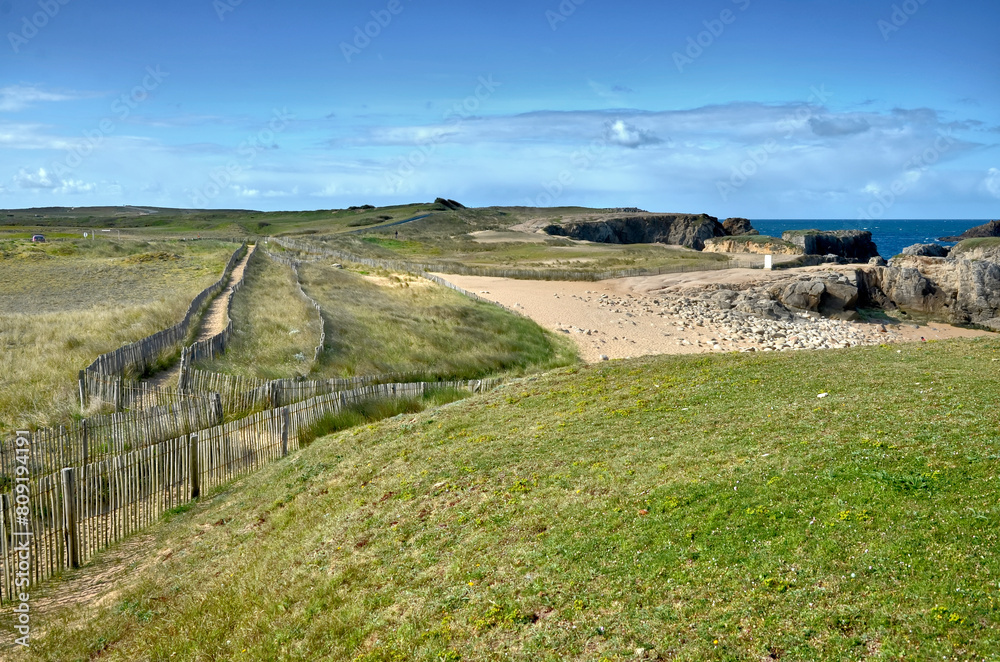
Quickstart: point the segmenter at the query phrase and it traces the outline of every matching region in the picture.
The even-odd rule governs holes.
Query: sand
[[[729,342],[724,339],[725,332],[711,324],[701,325],[663,312],[662,304],[678,298],[684,290],[716,283],[739,283],[787,277],[788,271],[773,273],[747,269],[733,269],[592,282],[538,281],[444,274],[438,275],[458,286],[514,309],[554,332],[567,335],[577,344],[583,359],[589,362],[661,354],[715,353],[765,348],[765,343]],[[914,328],[913,324],[893,325],[883,332],[877,323],[839,323],[848,332],[867,339],[863,344],[878,342],[906,342],[990,335],[985,332],[957,328],[947,324],[933,323]]]

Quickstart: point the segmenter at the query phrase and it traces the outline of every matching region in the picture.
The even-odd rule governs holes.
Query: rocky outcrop
[[[460,203],[459,203],[454,200],[441,198],[436,198],[435,203],[443,206],[450,210],[454,210],[465,209],[466,207]]]
[[[853,261],[862,262],[867,262],[872,258],[879,256],[877,248],[873,242],[871,231],[830,231],[806,230],[804,231],[790,231],[783,234],[783,239],[800,247],[807,255],[821,255],[834,254]]]
[[[922,313],[953,324],[973,324],[1000,329],[1000,263],[989,260],[972,260],[957,258],[937,258],[913,256],[899,256],[891,260],[888,267],[870,269],[862,272],[864,301],[885,308],[898,308],[905,311]]]
[[[939,241],[944,241],[948,242],[974,238],[1000,237],[1000,221],[995,220],[983,225],[977,226],[968,230],[961,235],[956,237],[945,237],[939,238]]]
[[[722,311],[730,311],[765,319],[780,321],[788,321],[804,314],[847,320],[859,319],[856,308],[860,298],[859,278],[854,275],[846,275],[834,272],[793,275],[766,283],[746,286],[729,285],[720,287],[717,291],[704,295],[703,301]]]
[[[744,235],[739,237],[722,237],[710,239],[705,242],[704,251],[718,253],[738,253],[770,255],[801,255],[803,250],[791,243],[776,238],[759,235]]]
[[[939,244],[932,244],[915,244],[903,249],[902,255],[908,256],[935,257],[943,258],[948,256],[950,249]]]
[[[551,235],[602,243],[624,244],[657,243],[679,245],[698,250],[704,249],[706,239],[725,236],[725,231],[716,218],[706,215],[670,215],[650,214],[608,219],[599,221],[569,223],[562,225],[549,225],[543,228],[544,232]]]
[[[748,235],[757,235],[760,233],[753,228],[751,223],[748,219],[742,218],[728,218],[723,223],[723,228],[727,235],[733,236]]]
[[[974,260],[988,260],[1000,263],[1000,238],[995,239],[964,241],[951,249],[950,256],[963,259]]]

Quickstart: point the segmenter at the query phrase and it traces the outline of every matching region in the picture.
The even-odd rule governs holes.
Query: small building
[[[34,243],[45,243],[45,239],[44,235],[38,234],[32,236],[31,241]]]

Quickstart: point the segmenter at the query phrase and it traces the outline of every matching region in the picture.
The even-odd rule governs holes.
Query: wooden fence
[[[319,380],[281,379],[271,381],[192,369],[187,372],[186,387],[191,394],[218,394],[225,414],[230,415],[253,410],[286,406],[321,395],[377,384],[400,383],[420,380],[423,376],[399,373]]]
[[[32,475],[44,475],[72,465],[83,466],[89,461],[116,455],[220,424],[224,419],[218,394],[196,394],[188,396],[177,404],[157,406],[142,410],[94,416],[66,426],[42,429],[32,432],[33,444],[30,464],[26,465]],[[19,463],[15,441],[3,438],[0,442],[0,492],[6,491],[14,483]]]
[[[265,254],[274,261],[287,266],[291,268],[296,281],[298,291],[301,297],[316,310],[320,327],[320,341],[315,349],[313,363],[314,365],[318,363],[325,347],[326,335],[326,327],[320,304],[305,292],[299,271],[299,261],[265,250]]]
[[[230,342],[234,331],[234,323],[231,317],[231,310],[233,298],[242,288],[245,281],[246,274],[257,254],[256,250],[250,257],[241,277],[233,286],[227,298],[225,310],[227,323],[225,328],[220,332],[207,339],[196,342],[182,350],[181,363],[181,375],[178,383],[183,384],[184,374],[194,362],[207,359],[211,360],[224,353]]]
[[[9,444],[15,450],[14,465],[25,467],[15,488],[0,497],[0,601],[7,602],[15,595],[16,580],[23,575],[31,585],[89,561],[98,551],[158,520],[167,511],[197,498],[204,490],[215,488],[300,448],[300,433],[324,417],[365,401],[416,398],[440,388],[459,388],[478,393],[495,387],[499,379],[464,382],[382,384],[322,395],[290,406],[270,409],[225,425],[218,425],[139,447],[123,448],[99,455],[89,455],[66,443],[51,459],[52,450],[45,440],[26,433]],[[39,454],[47,457],[42,462],[35,459]]]
[[[205,394],[191,394],[172,389],[155,386],[147,382],[141,382],[127,379],[124,375],[105,375],[100,373],[81,371],[79,375],[79,389],[81,408],[106,406],[110,406],[116,411],[139,411],[166,406],[185,406],[189,400],[206,398]]]
[[[357,255],[343,250],[324,248],[299,240],[282,237],[273,237],[269,240],[287,249],[324,256],[329,258],[357,263],[376,268],[419,274],[431,272],[478,276],[534,280],[596,281],[630,277],[642,277],[668,274],[739,268],[762,269],[763,265],[751,260],[732,260],[716,263],[700,263],[690,266],[667,266],[647,269],[613,270],[598,272],[507,268],[470,266],[449,262],[413,262],[372,258]]]
[[[99,356],[85,371],[109,375],[128,373],[143,374],[166,352],[173,350],[188,338],[192,323],[204,307],[225,285],[233,268],[247,249],[245,242],[231,256],[220,279],[200,293],[191,303],[184,318],[175,325],[136,342],[122,347],[112,352]]]

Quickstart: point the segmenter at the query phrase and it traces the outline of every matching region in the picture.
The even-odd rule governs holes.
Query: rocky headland
[[[703,250],[706,240],[727,235],[717,218],[705,214],[695,215],[671,214],[640,214],[600,220],[547,225],[541,230],[550,235],[601,243],[626,244],[657,243],[683,246],[697,250]]]
[[[877,247],[873,241],[871,232],[848,230],[838,231],[796,230],[783,233],[782,239],[801,248],[806,255],[834,255],[860,263],[864,263],[879,256]]]
[[[736,236],[713,238],[705,241],[704,252],[727,253],[738,253],[768,255],[803,255],[802,249],[781,239],[757,234],[744,234]]]
[[[962,241],[966,239],[1000,237],[1000,221],[996,220],[970,229],[959,236],[953,237],[945,237],[939,238],[939,241],[952,242]]]

